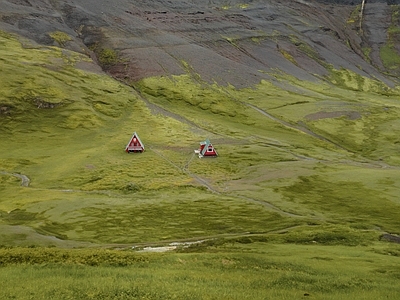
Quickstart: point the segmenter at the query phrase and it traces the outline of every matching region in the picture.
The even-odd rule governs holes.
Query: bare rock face
[[[331,68],[350,70],[363,76],[376,78],[392,86],[397,78],[386,74],[399,75],[399,68],[382,58],[382,48],[387,47],[395,54],[399,52],[399,38],[396,30],[388,30],[399,26],[395,11],[400,0],[367,0],[361,21],[359,7],[362,1],[348,0],[320,0],[308,1],[304,0],[288,1],[278,0],[228,1],[213,0],[185,1],[146,0],[136,1],[120,0],[116,1],[96,0],[51,1],[47,0],[5,0],[0,2],[0,30],[16,33],[42,44],[63,47],[90,55],[97,60],[107,72],[120,79],[132,82],[150,76],[190,73],[196,73],[205,81],[244,87],[257,83],[262,79],[270,80],[269,74],[278,70],[304,80],[315,80],[327,74]]]
[[[400,237],[396,235],[388,234],[383,234],[380,238],[380,240],[383,240],[396,243],[400,243]]]
[[[337,5],[358,5],[362,3],[362,0],[314,0],[321,3]],[[385,3],[389,5],[396,5],[400,4],[400,1],[398,0],[368,0],[364,2],[368,2],[369,4],[374,3]]]

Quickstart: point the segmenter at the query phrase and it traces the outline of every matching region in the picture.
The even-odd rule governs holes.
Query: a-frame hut
[[[216,157],[218,156],[217,152],[213,146],[208,138],[204,141],[200,142],[200,149],[198,150],[199,156],[200,157]]]
[[[140,139],[136,132],[134,132],[130,140],[125,149],[125,150],[127,153],[134,152],[142,152],[145,150],[144,145]]]

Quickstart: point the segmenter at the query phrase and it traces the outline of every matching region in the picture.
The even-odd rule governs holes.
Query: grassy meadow
[[[256,241],[250,243],[239,240],[230,240],[229,243],[196,250],[192,252],[168,254],[139,254],[125,251],[73,250],[63,250],[36,248],[24,249],[0,249],[1,257],[7,257],[10,262],[2,259],[3,266],[0,275],[2,286],[2,299],[47,299],[51,298],[64,299],[298,299],[306,297],[312,299],[347,299],[351,297],[357,299],[396,299],[398,292],[398,257],[386,255],[389,250],[395,251],[391,245],[380,244],[368,247],[353,247],[343,246],[280,244]]]
[[[195,74],[145,79],[128,85],[114,80],[101,71],[87,56],[55,47],[46,47],[0,32],[0,299],[295,299],[307,297],[311,299],[395,299],[400,290],[399,245],[380,239],[383,234],[400,234],[400,101],[400,90],[354,74],[346,70],[331,70],[331,74],[317,83],[304,82],[284,74],[274,74],[276,82],[262,82],[250,90],[205,83]],[[219,158],[199,159],[194,153],[200,141],[210,137],[219,154]],[[142,154],[126,154],[124,148],[135,130],[147,148]],[[174,242],[182,243],[173,251],[164,253],[145,253],[146,247],[167,246]],[[29,186],[21,186],[21,178],[15,175],[25,175],[30,179]],[[183,247],[188,242],[203,241]]]

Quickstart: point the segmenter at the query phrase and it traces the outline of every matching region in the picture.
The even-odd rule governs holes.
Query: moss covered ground
[[[331,74],[317,83],[300,81],[284,74],[272,74],[277,80],[246,89],[208,84],[193,72],[183,76],[148,78],[128,86],[112,79],[104,73],[86,56],[55,47],[41,47],[4,33],[0,33],[0,175],[0,245],[4,246],[0,298],[39,298],[35,287],[47,281],[42,298],[123,299],[138,297],[146,299],[258,299],[273,298],[290,299],[312,295],[315,299],[376,298],[382,295],[392,299],[398,286],[398,245],[379,240],[383,233],[399,234],[400,142],[400,113],[399,90],[354,74],[347,70],[331,70]],[[194,246],[177,253],[142,256],[131,250],[132,246],[159,245],[188,240],[207,240],[206,244]],[[140,262],[115,267],[106,254],[96,254],[92,247],[120,248],[127,251],[111,251],[112,256],[134,255]],[[219,158],[199,159],[193,152],[204,138],[210,138],[219,153]],[[135,130],[147,148],[142,154],[126,154],[123,149]],[[88,248],[75,257],[100,256],[96,269],[71,257],[75,251],[39,247]],[[22,289],[9,288],[16,278],[24,278]],[[21,186],[21,178],[14,174],[26,175],[30,180],[29,187]],[[44,250],[47,263],[34,258]],[[28,252],[26,263],[12,257],[22,257]],[[119,278],[118,289],[110,278]],[[125,257],[111,261],[130,261]]]

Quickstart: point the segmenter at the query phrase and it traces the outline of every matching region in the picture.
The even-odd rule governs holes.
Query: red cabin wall
[[[213,148],[213,151],[211,152],[206,151],[203,156],[216,156],[217,154],[215,150]]]
[[[135,135],[130,141],[128,146],[126,148],[126,152],[128,152],[129,154],[130,151],[137,152],[137,151],[142,152],[144,150],[143,147]]]

